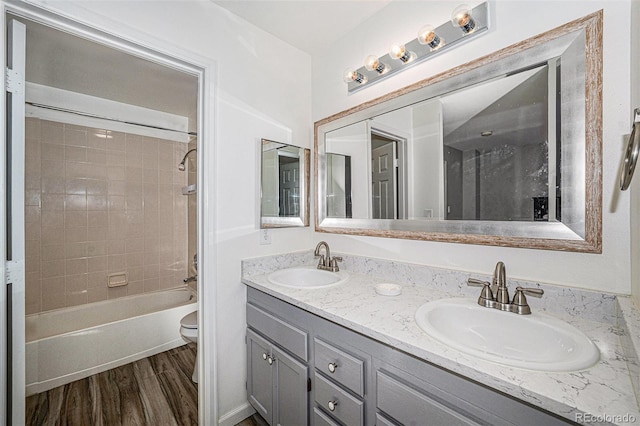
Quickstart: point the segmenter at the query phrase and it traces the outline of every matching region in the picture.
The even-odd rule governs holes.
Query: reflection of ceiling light
[[[101,138],[108,139],[112,139],[113,137],[111,134],[111,132],[107,132],[105,133],[94,133],[95,136]]]
[[[481,136],[484,137],[492,136],[493,135],[493,131],[489,130],[491,131],[485,131],[481,132]]]

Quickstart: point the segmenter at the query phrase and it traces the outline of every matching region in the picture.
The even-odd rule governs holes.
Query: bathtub
[[[26,316],[26,396],[45,391],[61,385],[177,347],[186,343],[180,336],[180,318],[197,309],[195,292],[188,285],[173,289],[125,297]]]

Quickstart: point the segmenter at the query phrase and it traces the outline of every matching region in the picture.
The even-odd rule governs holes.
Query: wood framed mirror
[[[261,228],[272,228],[309,226],[310,149],[284,143],[264,139],[260,141],[261,175],[260,224]]]
[[[600,11],[386,95],[316,122],[315,139],[316,230],[321,232],[555,250],[601,253],[602,218],[602,15]]]

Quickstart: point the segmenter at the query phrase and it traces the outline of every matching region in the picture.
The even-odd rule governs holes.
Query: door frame
[[[0,3],[2,14],[1,30],[6,34],[6,19],[8,13],[47,25],[52,27],[136,56],[194,75],[198,78],[198,124],[197,128],[198,170],[197,182],[198,192],[198,223],[197,248],[200,260],[198,267],[199,277],[197,284],[198,296],[198,335],[199,371],[198,414],[200,424],[217,424],[218,419],[216,335],[217,321],[214,309],[204,309],[214,306],[217,299],[214,266],[217,262],[215,213],[217,203],[214,195],[215,183],[215,174],[206,168],[204,164],[214,164],[216,149],[213,128],[216,64],[194,52],[187,52],[152,36],[130,27],[120,28],[127,38],[116,36],[108,30],[89,23],[63,16],[54,9],[55,3],[47,6],[29,4],[16,0],[5,0]],[[0,351],[0,359],[2,371],[0,375],[0,422],[5,424],[7,383],[6,374],[6,329],[7,302],[4,289],[0,294]],[[0,221],[6,223],[6,161],[7,135],[6,106],[3,101],[0,105],[0,190]],[[6,40],[2,43],[2,55],[3,75],[7,67]],[[7,236],[5,226],[0,226],[0,236],[5,243]],[[0,255],[6,258],[6,244],[2,244]],[[5,78],[0,84],[6,92]],[[3,281],[6,288],[5,277]]]

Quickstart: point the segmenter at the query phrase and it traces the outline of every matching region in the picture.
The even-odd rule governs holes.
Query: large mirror
[[[324,232],[586,252],[601,252],[602,16],[599,12],[504,49],[490,55],[316,123],[317,207],[316,230]]]
[[[261,228],[309,226],[309,190],[310,150],[303,148],[262,138],[260,145],[261,159],[261,203],[260,222]]]

